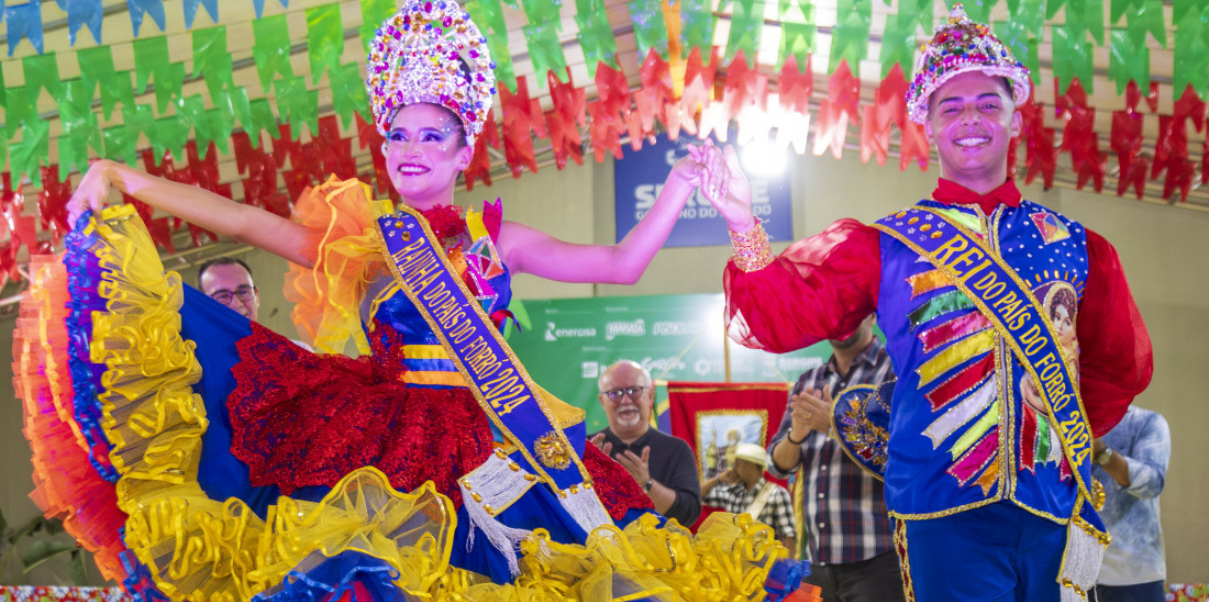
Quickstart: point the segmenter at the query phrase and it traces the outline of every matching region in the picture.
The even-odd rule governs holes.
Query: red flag
[[[537,173],[538,167],[535,158],[532,136],[537,131],[540,138],[544,133],[544,125],[539,103],[535,115],[532,110],[536,99],[530,99],[525,75],[517,78],[517,89],[515,94],[511,93],[503,86],[498,88],[501,100],[500,104],[503,115],[503,140],[506,160],[512,171],[514,178],[519,178],[524,168],[528,167],[531,172]]]
[[[908,165],[913,161],[917,163],[921,171],[927,171],[930,158],[930,149],[923,126],[907,120],[902,131],[902,141],[900,149],[900,170],[905,171]]]
[[[803,69],[799,69],[795,55],[791,55],[786,60],[780,72],[778,80],[779,105],[786,110],[804,114],[809,114],[809,100],[813,90],[813,76],[809,54]]]

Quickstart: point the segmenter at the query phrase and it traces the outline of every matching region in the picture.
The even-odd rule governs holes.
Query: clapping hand
[[[803,438],[811,431],[828,432],[831,427],[831,417],[833,402],[829,387],[822,389],[809,389],[791,397],[790,405],[791,413],[791,427],[790,436],[796,440]]]

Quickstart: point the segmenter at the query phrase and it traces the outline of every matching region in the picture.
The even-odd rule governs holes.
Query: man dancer
[[[1030,98],[1029,73],[984,26],[970,22],[958,5],[919,58],[907,101],[911,120],[921,124],[940,155],[942,178],[929,199],[869,226],[845,219],[775,257],[750,207],[750,190],[731,147],[714,159],[704,191],[729,223],[735,254],[724,275],[732,337],[748,346],[784,353],[826,339],[845,339],[870,312],[876,312],[897,374],[887,429],[878,427],[857,412],[847,416],[856,429],[839,435],[873,466],[881,466],[908,598],[922,600],[1028,600],[1034,602],[1082,599],[1094,581],[1106,535],[1093,507],[1098,489],[1091,481],[1092,437],[1110,430],[1151,377],[1151,345],[1112,245],[1076,222],[1023,199],[1006,172],[1009,141],[1020,132],[1021,118],[1015,109]],[[1077,313],[1050,311],[1073,293]]]

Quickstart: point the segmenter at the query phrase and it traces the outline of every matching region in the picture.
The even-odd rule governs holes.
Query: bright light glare
[[[757,176],[774,176],[783,172],[787,164],[787,152],[783,145],[778,145],[771,140],[754,142],[740,149],[740,162],[747,173]]]

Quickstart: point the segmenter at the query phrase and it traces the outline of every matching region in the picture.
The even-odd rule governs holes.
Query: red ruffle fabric
[[[400,363],[396,356],[403,346],[392,329],[379,325],[371,339],[374,356],[354,359],[339,355],[315,355],[277,334],[252,322],[252,334],[236,343],[242,361],[233,369],[238,386],[227,400],[233,429],[232,453],[249,466],[253,485],[277,484],[286,495],[303,486],[334,486],[344,475],[359,467],[374,466],[387,475],[393,487],[410,492],[429,480],[459,508],[462,502],[456,479],[484,462],[492,450],[492,434],[486,418],[468,389],[428,389],[405,385],[397,380]]]
[[[1104,435],[1121,420],[1133,399],[1147,387],[1153,374],[1153,361],[1151,341],[1126,279],[1115,248],[1104,237],[1087,229],[1089,272],[1078,312],[1076,328],[1079,350],[1080,389],[1090,427],[1096,436]]]
[[[783,354],[828,339],[841,339],[850,335],[864,318],[875,311],[881,270],[879,231],[850,218],[836,222],[821,233],[793,244],[762,271],[743,272],[730,261],[724,275],[724,289],[727,295],[726,316],[731,337],[744,346]]]
[[[617,521],[624,517],[630,509],[653,510],[654,506],[650,498],[639,486],[627,470],[617,462],[603,453],[594,445],[589,442],[585,447],[583,462],[595,485],[595,491],[612,518]]]

